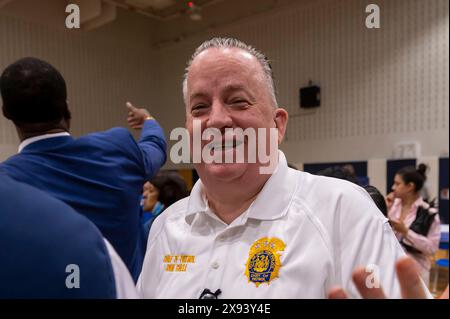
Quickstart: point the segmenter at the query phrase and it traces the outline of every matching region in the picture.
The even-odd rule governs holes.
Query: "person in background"
[[[440,235],[440,220],[437,210],[424,201],[420,194],[422,188],[425,181],[423,168],[416,169],[415,167],[409,166],[401,169],[396,173],[392,189],[395,195],[395,199],[388,213],[388,217],[398,239],[408,254],[416,260],[420,267],[420,273],[425,283],[429,284],[429,274],[431,266],[430,258],[435,254],[439,247]]]
[[[143,212],[141,220],[142,220],[142,224],[146,224],[149,221],[153,219],[162,212],[163,206],[158,200],[159,192],[157,188],[150,182],[146,182],[143,187],[143,192],[141,201],[141,205]]]
[[[146,109],[138,109],[128,103],[128,124],[135,129],[142,129],[140,141],[136,142],[127,128],[115,128],[102,132],[93,133],[77,138],[72,137],[70,133],[71,115],[67,100],[68,96],[65,80],[59,71],[48,63],[39,59],[30,57],[21,59],[7,67],[0,76],[0,90],[3,103],[2,109],[5,117],[14,123],[21,142],[17,154],[4,161],[0,166],[11,178],[35,187],[64,202],[93,222],[122,258],[135,280],[139,275],[146,248],[146,237],[140,219],[139,197],[144,183],[155,175],[166,160],[166,143],[163,130]]]
[[[357,185],[359,185],[358,181],[355,174],[353,169],[353,173],[352,175],[352,170],[348,168],[349,167],[345,168],[342,166],[333,166],[322,170],[316,173],[316,175],[331,177],[349,181]],[[350,167],[353,168],[352,164]]]
[[[186,184],[182,177],[178,173],[169,171],[161,171],[153,178],[144,184],[143,191],[142,205],[143,207],[143,216],[142,220],[143,224],[148,225],[149,228],[153,220],[168,207],[179,200],[189,195]]]
[[[385,201],[388,212],[391,208],[393,204],[395,199],[395,195],[394,192],[392,192],[388,193],[385,197]]]
[[[383,214],[386,218],[387,216],[388,210],[386,204],[384,196],[381,193],[376,187],[371,185],[368,185],[363,187],[369,194],[376,205]]]
[[[81,299],[137,298],[136,288],[127,268],[112,246],[103,237],[96,226],[85,217],[79,214],[66,204],[31,186],[13,180],[0,170],[0,273],[0,299]]]
[[[430,195],[429,189],[426,177],[429,169],[429,166],[423,163],[420,163],[418,166],[417,170],[424,178],[424,183],[422,188],[420,191],[420,195],[423,199],[424,201],[428,203],[432,206],[434,206],[434,204],[432,204],[432,199]]]
[[[345,180],[353,183],[359,185],[356,175],[354,173],[354,169],[352,165],[346,165],[342,167],[340,166],[335,166],[327,168],[318,172],[317,171],[317,175],[331,177]],[[388,209],[387,210],[385,199],[378,189],[375,186],[369,185],[363,187],[367,192],[370,196],[380,211],[382,212],[385,217],[387,217],[387,213]]]
[[[362,185],[356,173],[354,166],[351,164],[347,164],[342,166],[342,170],[345,172],[348,177],[347,178],[352,181],[358,185],[362,186]]]

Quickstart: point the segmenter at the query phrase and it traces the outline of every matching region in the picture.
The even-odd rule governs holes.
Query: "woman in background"
[[[422,188],[426,179],[424,167],[415,168],[411,166],[400,169],[395,175],[394,182],[392,189],[394,193],[395,199],[388,213],[391,225],[394,230],[397,237],[407,253],[417,261],[420,267],[420,273],[425,283],[429,284],[429,274],[431,266],[430,258],[435,254],[439,247],[440,235],[440,222],[437,210],[424,201],[420,194]]]
[[[142,222],[145,226],[145,228],[149,230],[154,219],[168,207],[179,200],[189,195],[186,183],[180,175],[174,172],[168,171],[160,171],[157,175],[148,182],[145,183],[143,188],[142,205],[143,211]]]

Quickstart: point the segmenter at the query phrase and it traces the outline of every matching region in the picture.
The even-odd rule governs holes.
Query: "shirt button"
[[[213,262],[211,265],[212,268],[214,269],[218,269],[219,267],[219,263],[217,262]]]

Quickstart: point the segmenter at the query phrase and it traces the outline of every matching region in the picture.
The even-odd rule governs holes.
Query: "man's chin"
[[[247,171],[249,164],[247,163],[212,163],[210,164],[202,164],[200,170],[204,172],[202,173],[210,178],[218,179],[225,182],[234,180],[240,177]]]

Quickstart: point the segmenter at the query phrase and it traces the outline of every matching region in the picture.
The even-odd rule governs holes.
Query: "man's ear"
[[[277,108],[274,113],[274,119],[276,126],[278,130],[278,142],[280,145],[284,138],[287,126],[288,118],[288,113],[285,109],[281,108]]]

